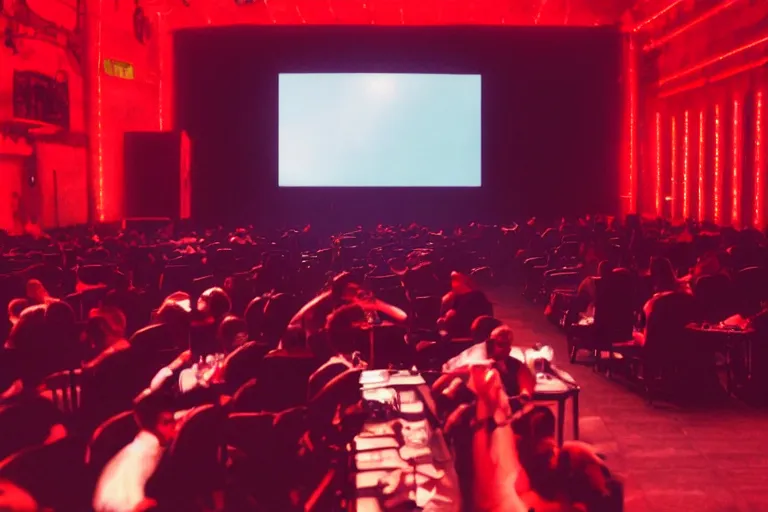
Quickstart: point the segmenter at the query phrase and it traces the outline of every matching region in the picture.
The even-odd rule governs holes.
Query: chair
[[[40,509],[63,510],[87,510],[89,498],[88,480],[86,476],[83,453],[84,449],[83,443],[76,437],[66,437],[57,441],[44,445],[25,449],[5,459],[0,465],[0,480],[7,480],[28,491],[35,499]]]
[[[481,287],[488,287],[493,285],[495,281],[495,275],[491,267],[487,266],[481,266],[471,270],[470,275],[476,284]]]
[[[702,307],[705,320],[715,323],[722,321],[733,313],[733,288],[730,278],[724,274],[702,276],[695,281],[693,288],[694,294],[698,300]]]
[[[66,370],[55,373],[45,378],[43,382],[44,393],[49,392],[53,403],[63,412],[67,414],[74,414],[79,410],[81,403],[80,396],[82,385],[82,371],[78,368],[73,370]]]
[[[151,482],[158,490],[164,501],[173,505],[174,510],[194,510],[191,506],[200,499],[208,499],[215,491],[223,489],[225,476],[224,465],[226,453],[226,423],[227,413],[224,408],[212,405],[204,405],[195,408],[187,413],[179,427],[176,437],[168,450],[168,457],[159,467]]]
[[[94,432],[86,450],[85,462],[95,481],[106,465],[119,451],[130,443],[138,433],[139,429],[132,411],[125,411],[110,418],[100,425]]]
[[[402,285],[400,276],[395,274],[388,275],[375,276],[371,275],[366,275],[364,282],[365,286],[375,293],[383,290],[401,287]]]
[[[274,450],[274,443],[275,433],[273,425],[275,418],[275,414],[270,412],[240,412],[230,414],[226,421],[226,444],[250,457],[256,457],[268,461]]]
[[[265,356],[257,378],[265,390],[279,390],[279,392],[270,392],[264,399],[264,410],[276,412],[292,407],[306,404],[307,384],[309,377],[318,366],[316,359],[310,355],[292,355],[291,354]]]
[[[748,267],[739,271],[734,275],[733,282],[733,291],[734,297],[739,305],[742,314],[750,315],[759,312],[761,305],[768,297],[768,270],[764,267]]]
[[[524,288],[523,295],[530,300],[537,301],[540,296],[544,273],[548,267],[548,259],[545,257],[533,257],[523,260]]]
[[[570,362],[576,362],[579,350],[588,350],[594,353],[595,357],[595,369],[603,369],[608,364],[607,370],[610,374],[614,356],[612,349],[614,343],[626,342],[633,339],[633,331],[635,320],[634,290],[635,284],[635,275],[626,269],[619,268],[614,270],[611,274],[600,279],[596,284],[596,293],[594,323],[590,325],[570,325],[568,334]],[[607,352],[610,358],[607,362],[602,359],[603,352]]]
[[[412,328],[430,330],[435,328],[440,315],[442,300],[441,296],[424,296],[412,299],[411,303],[412,319]]]
[[[663,384],[673,375],[687,366],[689,357],[694,356],[701,351],[688,349],[695,348],[690,345],[691,338],[686,329],[687,324],[701,320],[700,304],[695,297],[688,293],[680,292],[668,292],[653,298],[649,306],[650,311],[646,320],[645,341],[641,348],[630,349],[629,353],[642,365],[638,375],[643,383],[647,400],[652,403],[659,380]]]
[[[269,350],[269,346],[264,343],[251,341],[239,347],[227,356],[223,364],[222,373],[227,388],[231,393],[241,387],[244,383],[258,375],[260,366],[262,361]]]

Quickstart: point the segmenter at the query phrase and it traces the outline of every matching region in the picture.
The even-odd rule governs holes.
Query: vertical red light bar
[[[91,34],[94,39],[92,65],[96,68],[92,70],[94,87],[91,88],[90,99],[93,111],[91,118],[91,137],[96,140],[94,145],[92,142],[90,151],[95,173],[95,196],[94,200],[95,206],[95,220],[105,222],[105,188],[104,179],[105,171],[104,167],[103,92],[102,82],[103,62],[103,2],[97,1],[87,3],[87,16],[91,19],[87,22],[92,25]],[[94,2],[96,13],[91,12],[94,7]]]
[[[754,143],[754,208],[753,225],[757,228],[761,228],[763,224],[763,193],[762,174],[764,163],[764,153],[762,117],[763,115],[763,91],[758,91],[755,96],[755,123],[754,132],[755,136]]]
[[[742,189],[741,183],[742,159],[741,142],[742,144],[741,119],[741,106],[740,102],[737,98],[733,104],[733,120],[732,143],[732,154],[733,158],[732,173],[732,186],[731,221],[734,225],[738,225],[740,221],[741,195]]]
[[[670,181],[671,189],[669,197],[670,203],[670,215],[672,219],[676,218],[677,212],[676,208],[677,206],[677,128],[676,117],[672,115],[671,119],[670,148]]]
[[[714,148],[713,193],[713,218],[714,222],[719,224],[721,219],[720,214],[721,189],[720,182],[721,177],[722,133],[722,129],[720,121],[720,105],[715,105],[714,114],[714,126],[715,124],[714,137],[715,141]]]
[[[704,185],[705,167],[705,144],[706,140],[705,123],[705,115],[703,110],[699,112],[699,135],[698,158],[698,191],[697,196],[698,219],[700,222],[704,220],[705,212],[704,206],[705,204],[705,198],[704,193],[705,189]]]
[[[683,164],[682,187],[682,195],[683,209],[682,213],[684,219],[688,219],[690,215],[689,204],[689,195],[690,147],[690,128],[689,111],[686,110],[684,114],[683,141]]]
[[[662,154],[661,147],[662,144],[661,137],[662,128],[661,123],[661,113],[656,111],[655,118],[655,137],[656,145],[655,149],[656,153],[656,160],[655,164],[656,168],[655,197],[655,203],[657,215],[661,217],[662,215],[662,210],[661,201],[662,197],[661,190],[662,186],[661,179],[661,171],[662,165],[661,152]]]
[[[635,39],[631,34],[627,34],[628,41],[627,48],[628,55],[626,56],[627,60],[628,93],[627,95],[629,119],[628,134],[629,138],[628,145],[628,170],[629,192],[629,213],[637,213],[637,193],[636,186],[637,182],[636,177],[637,170],[636,161],[636,142],[637,135],[636,131],[637,113],[637,92],[638,88],[637,67],[637,47],[635,43]]]

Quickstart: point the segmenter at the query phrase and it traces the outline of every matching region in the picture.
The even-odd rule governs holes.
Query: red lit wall
[[[95,216],[97,221],[113,221],[123,218],[123,134],[128,131],[147,131],[169,129],[171,85],[165,86],[162,82],[161,69],[170,75],[170,63],[166,57],[171,52],[165,45],[170,39],[161,17],[156,12],[146,11],[150,26],[150,36],[146,42],[138,42],[134,32],[134,2],[102,2],[98,0],[88,0],[88,38],[90,42],[88,55],[87,96],[89,103],[88,126],[92,143],[89,159],[95,203]],[[108,59],[129,63],[134,71],[133,79],[116,78],[105,73],[104,61]]]
[[[639,147],[645,149],[638,162],[639,188],[639,208],[642,213],[659,214],[658,198],[673,189],[674,211],[662,211],[665,216],[694,218],[739,226],[765,227],[766,160],[764,153],[766,125],[765,105],[768,88],[768,27],[763,21],[768,18],[768,2],[721,0],[694,2],[667,0],[646,5],[646,11],[632,13],[637,20],[650,20],[633,32],[638,49],[636,55],[640,78],[638,120],[650,125],[646,130],[639,126]],[[657,153],[656,114],[661,128],[669,127],[676,118],[678,135],[673,139],[667,131],[661,134],[661,156]],[[672,154],[677,155],[677,166],[673,167],[669,159]]]
[[[45,228],[87,222],[87,178],[85,165],[86,147],[83,84],[82,70],[66,47],[66,28],[74,25],[75,10],[59,3],[52,10],[50,3],[38,1],[27,2],[40,18],[30,25],[14,22],[13,6],[8,5],[5,16],[0,17],[0,28],[5,35],[7,29],[11,30],[14,51],[4,45],[0,50],[0,229],[14,229],[11,194],[19,194],[27,215]],[[12,100],[13,92],[13,76],[15,71],[33,71],[50,77],[65,76],[68,83],[69,119],[69,131],[62,131],[22,122],[14,117]],[[67,168],[66,191],[59,187],[57,196],[52,189],[43,189],[43,184],[50,183],[44,178],[63,165]],[[66,193],[72,198],[77,198],[84,202],[62,216],[56,217],[45,212],[55,203],[66,204]],[[46,25],[47,21],[56,21],[60,28],[52,29]],[[79,165],[68,165],[77,160]]]

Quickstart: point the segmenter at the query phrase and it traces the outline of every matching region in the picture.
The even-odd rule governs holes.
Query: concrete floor
[[[518,290],[503,288],[489,293],[496,306],[496,316],[508,323],[515,331],[516,344],[526,347],[538,342],[552,346],[555,351],[556,362],[570,373],[581,385],[580,414],[581,439],[596,445],[599,451],[607,456],[610,468],[625,481],[625,511],[630,512],[743,512],[768,512],[768,411],[745,406],[734,400],[727,400],[722,403],[690,409],[663,403],[651,405],[626,385],[593,372],[588,366],[570,364],[567,360],[564,334],[544,318],[542,306],[533,305],[521,298]],[[569,410],[566,425],[566,440],[572,431]]]

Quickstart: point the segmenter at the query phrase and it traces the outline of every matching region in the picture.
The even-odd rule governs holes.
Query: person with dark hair
[[[360,292],[360,285],[353,275],[347,272],[342,272],[333,278],[330,288],[313,299],[300,309],[289,322],[289,326],[301,326],[309,337],[324,328],[329,316],[335,310],[344,305],[353,303],[357,298]]]
[[[94,512],[132,512],[138,510],[147,510],[156,504],[145,496],[145,486],[157,468],[164,451],[175,438],[176,428],[171,397],[162,393],[146,390],[134,402],[134,414],[140,430],[132,442],[124,448],[108,462],[98,480],[93,499]]]
[[[455,338],[464,337],[470,334],[471,327],[476,318],[483,316],[493,316],[493,307],[484,292],[475,288],[469,277],[458,272],[451,272],[451,291],[442,297],[441,316],[438,322],[439,329],[448,333],[450,337]]]
[[[650,276],[654,293],[687,291],[687,287],[677,277],[673,266],[668,258],[660,257],[652,257],[650,261]]]
[[[515,485],[518,493],[528,502],[527,498],[543,501],[542,507],[556,503],[568,509],[583,510],[588,512],[606,510],[606,504],[612,493],[612,478],[607,467],[591,446],[579,441],[570,441],[559,447],[556,441],[556,419],[549,407],[535,406],[517,417],[513,426],[515,432],[518,457],[523,470],[519,476]]]
[[[322,293],[303,307],[290,321],[289,326],[298,326],[303,327],[308,338],[325,328],[331,314],[338,309],[347,305],[356,305],[363,310],[374,315],[381,314],[398,323],[405,323],[408,317],[406,313],[397,307],[375,298],[369,293],[362,293],[360,285],[351,274],[344,272],[334,278],[328,291]]]
[[[327,340],[333,355],[309,377],[308,386],[308,396],[310,401],[325,385],[338,375],[349,369],[365,367],[365,363],[360,360],[356,350],[367,338],[367,334],[362,328],[366,323],[366,312],[360,305],[351,304],[339,308],[329,317],[326,330]]]

